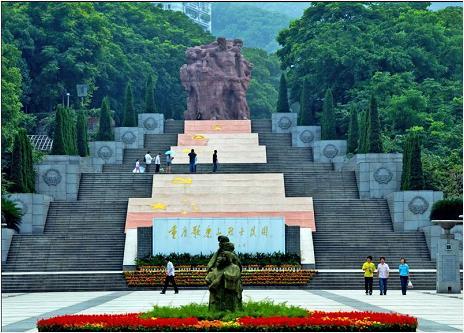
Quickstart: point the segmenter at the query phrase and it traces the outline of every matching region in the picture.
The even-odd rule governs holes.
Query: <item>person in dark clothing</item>
[[[196,159],[197,155],[194,151],[194,149],[191,149],[191,152],[188,154],[189,158],[189,163],[190,173],[195,173],[196,171]]]
[[[178,288],[175,282],[175,278],[174,280],[175,275],[175,271],[174,266],[171,261],[167,258],[165,260],[167,266],[166,267],[166,276],[165,281],[161,294],[165,294],[167,288],[170,282],[171,282],[174,288],[176,294],[178,294]]]
[[[213,157],[213,172],[216,172],[218,167],[218,161],[217,154],[217,150],[214,150]]]

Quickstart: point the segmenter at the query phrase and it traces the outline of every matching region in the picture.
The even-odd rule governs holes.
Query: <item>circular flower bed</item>
[[[378,331],[415,331],[417,327],[417,319],[410,316],[393,313],[351,312],[332,312],[314,311],[303,317],[268,317],[264,318],[242,317],[232,321],[212,320],[201,320],[195,317],[183,318],[142,318],[139,313],[107,315],[68,315],[39,320],[37,324],[38,330],[42,332],[47,331]]]

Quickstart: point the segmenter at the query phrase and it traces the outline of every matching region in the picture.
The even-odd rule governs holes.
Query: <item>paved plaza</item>
[[[381,311],[393,311],[418,317],[419,321],[419,331],[434,332],[457,332],[463,330],[463,300],[462,295],[438,295],[433,292],[425,291],[409,291],[407,296],[402,296],[400,291],[391,291],[386,297],[378,295],[367,296],[360,290],[272,290],[244,290],[244,299],[259,300],[268,299],[278,302],[286,302],[291,305],[296,305],[315,310],[336,311],[340,310]],[[182,291],[176,295],[171,290],[165,295],[160,295],[158,291],[76,292],[34,293],[2,294],[2,331],[36,331],[35,326],[37,319],[66,314],[93,314],[138,312],[147,310],[154,304],[175,306],[193,302],[200,303],[208,303],[208,290],[202,290]]]

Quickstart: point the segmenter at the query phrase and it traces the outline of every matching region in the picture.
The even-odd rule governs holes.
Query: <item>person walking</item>
[[[215,173],[217,171],[218,165],[217,150],[214,150],[212,162],[213,162],[213,173]]]
[[[161,165],[160,159],[161,153],[158,153],[155,157],[155,173],[159,173],[160,169],[160,163]]]
[[[172,160],[175,158],[169,153],[167,153],[166,156],[166,173],[171,173],[171,168]]]
[[[140,167],[140,162],[138,158],[136,161],[135,168],[133,169],[133,173],[139,173],[141,172]]]
[[[194,151],[194,149],[191,149],[191,152],[188,154],[189,158],[189,165],[190,173],[195,173],[196,171],[196,159],[197,155]]]
[[[380,295],[386,295],[387,293],[387,283],[389,275],[389,271],[390,271],[388,264],[385,263],[385,257],[380,257],[380,262],[377,267],[377,273],[379,280]]]
[[[406,260],[403,256],[400,260],[399,271],[400,281],[401,285],[402,295],[406,295],[407,290],[408,286],[409,275],[409,267],[407,263],[406,264]]]
[[[367,294],[372,295],[373,283],[373,277],[375,270],[375,266],[373,262],[372,264],[372,256],[368,256],[366,260],[362,266],[362,270],[364,271],[365,289],[366,296]]]
[[[152,163],[153,158],[150,153],[150,152],[149,150],[145,156],[144,155],[144,159],[146,166],[146,171],[149,172],[151,163]]]
[[[166,276],[163,289],[162,288],[161,294],[165,294],[168,286],[170,282],[171,282],[174,288],[175,294],[178,294],[178,288],[175,282],[175,270],[174,266],[171,261],[167,258],[165,259],[166,265]]]

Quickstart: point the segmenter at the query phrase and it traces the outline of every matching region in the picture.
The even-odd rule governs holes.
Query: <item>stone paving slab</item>
[[[405,297],[398,291],[391,291],[386,297],[375,294],[371,296],[364,295],[363,291],[352,290],[244,290],[244,300],[257,300],[270,299],[276,302],[286,302],[291,305],[296,305],[315,310],[338,311],[364,310],[373,311],[394,311],[419,317],[419,331],[432,332],[457,332],[463,330],[463,295],[438,295],[433,292],[425,291],[409,291]],[[193,302],[200,303],[208,303],[208,290],[197,290],[181,291],[176,295],[170,289],[166,295],[160,295],[158,291],[82,292],[2,294],[2,331],[36,331],[35,324],[38,318],[42,318],[65,314],[74,314],[119,313],[136,312],[148,310],[152,305],[170,305],[175,306]]]

